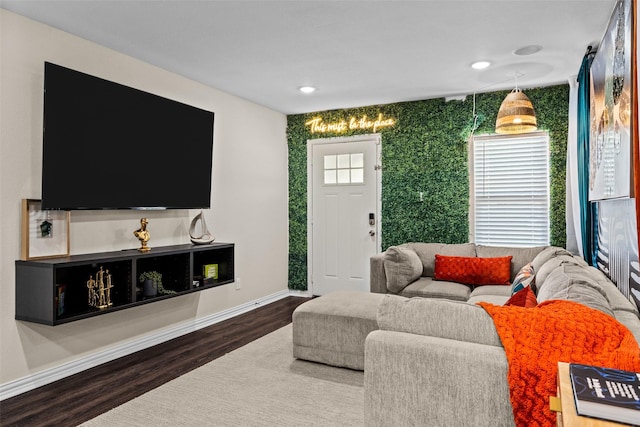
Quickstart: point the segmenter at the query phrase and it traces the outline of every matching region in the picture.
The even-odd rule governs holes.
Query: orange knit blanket
[[[512,406],[516,427],[550,427],[556,425],[556,414],[549,409],[549,396],[556,396],[557,361],[581,363],[640,372],[640,347],[629,330],[614,318],[599,311],[571,301],[554,300],[544,302],[533,308],[510,306],[499,306],[484,302],[479,303],[492,317],[505,351],[509,366],[508,377]]]

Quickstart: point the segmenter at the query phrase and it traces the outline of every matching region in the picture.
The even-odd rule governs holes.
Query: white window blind
[[[478,136],[473,138],[472,176],[474,180],[472,187],[472,202],[474,238],[475,243],[496,246],[532,246],[549,245],[550,236],[549,227],[549,145],[547,133],[538,132],[533,134],[508,136]]]

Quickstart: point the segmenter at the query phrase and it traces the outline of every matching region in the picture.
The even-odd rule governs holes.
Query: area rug
[[[271,426],[364,426],[363,404],[364,400],[363,373],[294,359],[292,355],[292,328],[290,324],[282,328],[109,411],[83,424],[88,427],[117,426]]]

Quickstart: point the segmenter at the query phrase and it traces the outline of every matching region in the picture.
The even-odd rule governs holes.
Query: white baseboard
[[[170,340],[250,311],[263,305],[271,303],[289,296],[303,296],[291,293],[292,291],[284,290],[211,315],[185,322],[147,335],[128,343],[123,344],[107,350],[101,351],[74,361],[65,363],[4,384],[0,384],[0,401],[12,397],[105,363],[116,359]]]
[[[307,291],[293,290],[289,290],[288,296],[299,297],[303,297],[307,298],[311,297],[311,294]]]

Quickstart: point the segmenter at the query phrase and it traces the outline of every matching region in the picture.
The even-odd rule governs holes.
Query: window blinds
[[[549,165],[548,134],[538,132],[533,134],[509,136],[479,136],[473,138],[473,199],[474,243],[496,246],[532,246],[549,245],[550,236],[549,227]]]

